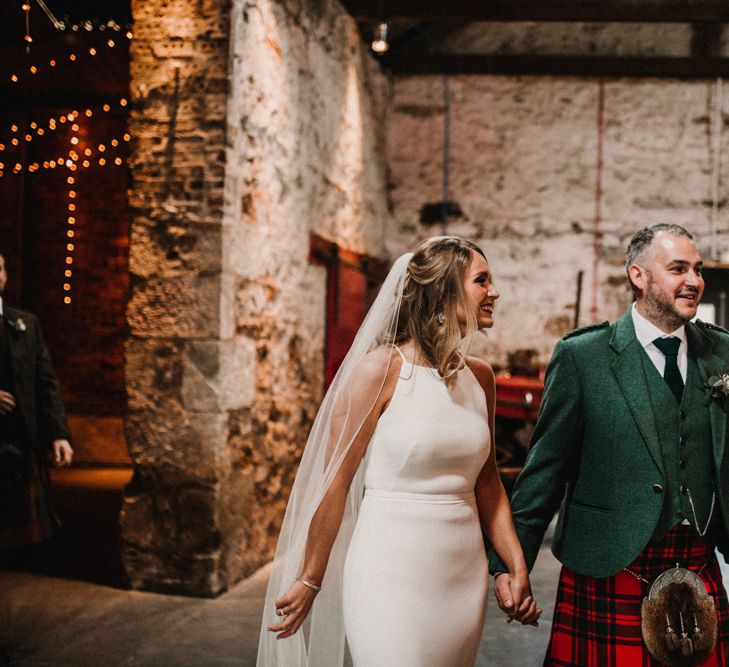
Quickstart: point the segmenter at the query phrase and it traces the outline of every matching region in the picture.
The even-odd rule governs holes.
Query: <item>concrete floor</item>
[[[264,568],[216,600],[204,600],[129,591],[82,582],[0,570],[0,664],[28,667],[51,666],[82,666],[207,667],[231,665],[254,666],[258,634],[268,569]],[[533,591],[545,612],[539,628],[506,625],[490,593],[486,626],[477,663],[477,667],[536,667],[541,664],[548,640],[559,566],[545,544],[532,576]]]

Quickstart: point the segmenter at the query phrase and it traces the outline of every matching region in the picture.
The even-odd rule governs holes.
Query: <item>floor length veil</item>
[[[345,639],[342,612],[342,569],[363,493],[363,471],[361,465],[351,485],[341,525],[329,559],[321,590],[304,625],[296,634],[288,638],[279,640],[265,628],[281,620],[275,614],[274,601],[287,590],[300,574],[311,520],[365,419],[371,410],[385,381],[386,373],[377,381],[378,389],[365,394],[357,380],[357,370],[367,353],[382,345],[388,345],[392,355],[407,265],[414,254],[407,253],[395,260],[349,351],[324,398],[307,441],[284,518],[272,566],[263,615],[257,662],[257,667],[340,667],[345,664]]]

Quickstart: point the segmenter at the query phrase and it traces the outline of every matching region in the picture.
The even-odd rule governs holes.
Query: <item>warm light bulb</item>
[[[64,283],[63,285],[63,289],[66,291],[70,291],[71,289],[71,285],[68,283]]]
[[[72,238],[73,238],[75,234],[74,230],[70,229],[67,232],[67,237]]]
[[[82,163],[82,165],[84,168],[88,168],[90,166],[90,162],[88,160],[84,160]]]
[[[118,157],[116,158],[115,159],[115,164],[118,166],[122,164],[122,159]]]
[[[70,278],[72,276],[72,272],[70,269],[66,269],[64,273],[65,276]]]
[[[66,264],[71,265],[73,262],[73,258],[69,256],[67,256],[65,262],[66,260]]]
[[[25,135],[25,140],[29,142],[30,141],[32,140],[32,135],[28,134]]]
[[[74,244],[70,243],[67,244],[67,249],[69,252],[73,252],[75,248]]]
[[[56,162],[55,160],[51,160],[49,163],[50,168],[52,168],[52,169],[56,167]]]
[[[55,67],[56,65],[56,61],[51,59],[49,63],[51,67]]]
[[[14,75],[11,75],[11,81],[14,83],[18,82],[18,77],[16,74],[12,74]]]
[[[376,36],[370,46],[375,53],[382,54],[388,51],[389,47],[387,40],[387,34],[388,26],[386,22],[383,22],[379,24]]]
[[[120,101],[120,105],[124,107],[127,106],[127,101],[125,98],[121,98]]]
[[[68,196],[73,199],[74,197],[75,199],[77,195],[76,191],[72,190],[70,192],[69,190]]]
[[[115,45],[115,44],[114,40],[110,39],[109,39],[107,43],[109,47],[113,48]]]
[[[36,74],[37,72],[38,71],[36,66],[31,66],[29,69],[32,74]]]
[[[69,176],[67,179],[67,183],[69,184],[73,184],[75,183],[75,179],[73,176]]]
[[[30,125],[31,129],[35,129],[37,128],[37,124],[35,122],[31,122]]]
[[[90,117],[93,115],[93,111],[90,109],[86,109],[85,111],[85,115],[88,117]]]
[[[78,137],[72,137],[70,141],[71,143],[75,145],[78,144],[79,140]]]
[[[79,129],[79,125],[74,123],[71,127],[72,131],[77,132]]]
[[[105,152],[106,148],[104,144],[100,144],[98,147],[98,150],[101,152]]]
[[[68,206],[68,210],[72,212],[76,210],[76,205],[72,203],[71,202]]]
[[[13,132],[17,132],[18,130],[18,126],[14,124],[11,127],[11,131]]]
[[[110,143],[111,143],[111,145],[115,147],[119,145],[119,143],[117,139],[112,139]]]
[[[37,133],[40,137],[41,136],[45,133],[44,132],[43,128],[38,128]]]
[[[12,145],[17,146],[19,142],[20,141],[16,138],[13,138],[11,141]]]
[[[108,112],[110,110],[110,106],[108,104],[104,104],[102,108],[105,112]]]
[[[68,296],[67,295],[64,299],[64,303],[66,304],[70,304],[72,301],[70,297]]]
[[[104,166],[106,164],[106,160],[104,158],[100,158],[99,160],[99,164],[100,166]]]
[[[92,48],[89,49],[89,54],[93,56],[96,55],[96,49],[92,47]]]
[[[71,54],[70,53],[69,58],[71,61],[75,61],[77,58],[75,54]]]
[[[126,141],[130,141],[130,138],[131,140],[130,134],[126,133],[123,135],[123,139]]]

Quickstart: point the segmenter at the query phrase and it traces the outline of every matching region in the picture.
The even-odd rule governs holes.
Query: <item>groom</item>
[[[640,606],[650,580],[677,564],[700,573],[719,610],[719,639],[715,653],[701,667],[729,665],[729,608],[714,547],[729,557],[729,462],[725,454],[729,400],[720,389],[711,398],[707,378],[729,372],[729,332],[707,323],[691,323],[704,289],[701,258],[690,233],[678,225],[658,224],[640,230],[629,242],[626,267],[636,301],[619,321],[593,325],[567,334],[556,347],[547,371],[543,400],[528,459],[513,491],[513,515],[529,568],[533,566],[542,538],[556,510],[560,509],[552,550],[562,565],[550,642],[544,666],[625,667],[654,664],[641,637]],[[490,570],[496,573],[495,593],[502,609],[512,615],[508,569],[492,553]]]

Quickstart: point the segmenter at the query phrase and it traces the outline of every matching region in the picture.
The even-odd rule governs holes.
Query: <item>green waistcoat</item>
[[[701,383],[698,365],[693,357],[689,355],[686,384],[680,406],[648,355],[644,354],[643,364],[654,415],[662,415],[656,422],[662,456],[664,475],[663,493],[664,499],[660,517],[651,540],[660,541],[671,528],[686,519],[694,523],[694,517],[689,500],[689,491],[693,502],[700,531],[704,530],[710,513],[712,493],[714,486],[711,439],[711,425],[706,391]]]

